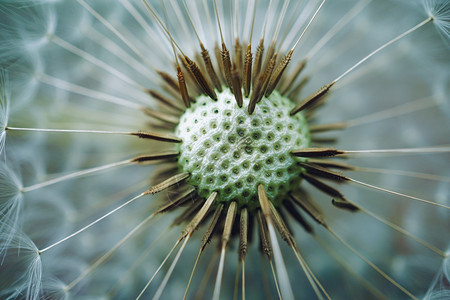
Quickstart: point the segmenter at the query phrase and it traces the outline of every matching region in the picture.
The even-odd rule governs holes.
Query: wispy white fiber
[[[4,244],[0,244],[0,249],[8,244],[8,243],[12,238],[12,234],[7,238],[9,230],[18,225],[19,216],[23,202],[23,196],[20,190],[21,184],[21,180],[17,174],[2,160],[0,163],[0,233],[4,234],[3,238]]]
[[[443,300],[450,299],[450,291],[449,287],[450,283],[450,250],[446,252],[447,257],[443,259],[442,266],[440,270],[434,279],[432,283],[430,288],[426,294],[423,300]]]
[[[26,234],[14,228],[4,231],[3,229],[9,226],[1,221],[0,226],[2,229],[0,232],[0,245],[8,245],[2,248],[0,255],[0,298],[5,299],[38,299],[41,291],[42,271],[42,262],[36,246]],[[13,267],[17,272],[11,272],[5,271]],[[11,234],[14,237],[11,239]]]
[[[438,28],[439,32],[442,36],[444,41],[450,46],[450,2],[447,0],[423,0],[423,4],[424,8],[429,16],[434,18],[433,24]]]
[[[6,133],[6,127],[8,122],[9,112],[9,105],[10,105],[9,101],[10,95],[8,85],[8,79],[7,74],[4,70],[0,70],[0,155],[3,153],[5,145]]]

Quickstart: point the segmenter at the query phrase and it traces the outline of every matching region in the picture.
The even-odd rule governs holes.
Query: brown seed
[[[165,142],[180,143],[182,142],[182,140],[174,136],[149,132],[145,132],[139,131],[141,132],[134,132],[129,134],[140,138],[147,139],[151,139]]]
[[[336,122],[338,123],[324,124],[320,124],[310,125],[309,128],[310,132],[314,133],[330,131],[337,130],[339,130],[347,128],[348,124],[345,122]]]
[[[235,217],[236,215],[237,209],[237,205],[235,201],[231,202],[228,208],[227,214],[225,219],[223,232],[222,237],[222,248],[226,247],[227,244],[230,239]]]
[[[265,68],[263,80],[263,84],[261,88],[261,92],[258,96],[257,103],[259,103],[263,97],[268,86],[274,69],[276,64],[277,54],[276,52],[272,57],[267,64],[267,67]]]
[[[299,191],[298,192],[289,194],[290,199],[296,204],[300,206],[305,212],[319,224],[323,225],[325,224],[322,211],[315,205],[314,205],[312,201],[308,199],[307,195]]]
[[[146,155],[141,155],[134,158],[130,160],[130,162],[135,163],[142,163],[157,160],[163,160],[177,158],[179,154],[179,152],[171,151],[165,153]]]
[[[212,218],[209,225],[202,238],[201,246],[200,247],[200,251],[203,251],[206,246],[210,241],[213,234],[218,221],[221,215],[224,206],[221,202],[215,210]]]
[[[302,176],[306,181],[324,193],[334,198],[345,199],[344,195],[339,191],[333,187],[308,174],[303,172]]]
[[[242,73],[242,47],[240,41],[238,37],[235,38],[234,51],[235,55],[234,60],[234,64],[236,65],[236,69],[239,75],[243,74]]]
[[[243,261],[246,255],[248,247],[248,221],[249,223],[248,216],[248,212],[246,208],[245,207],[241,209],[240,224],[240,244],[239,246],[240,260]]]
[[[288,93],[292,86],[295,82],[300,74],[306,66],[307,60],[305,59],[298,63],[294,71],[285,79],[283,79],[283,83],[281,88],[280,89],[282,94],[284,94]]]
[[[240,78],[238,72],[238,71],[235,67],[232,72],[232,83],[234,95],[237,103],[239,107],[242,107],[243,106],[243,102],[241,86]]]
[[[321,166],[312,164],[310,163],[300,163],[301,166],[306,169],[307,173],[313,175],[315,175],[326,179],[333,180],[338,182],[347,181],[349,180],[349,178],[345,176],[334,171],[333,171]]]
[[[338,150],[331,148],[302,148],[304,149],[300,149],[291,151],[291,154],[298,157],[330,157],[345,153],[343,152],[345,151]]]
[[[278,65],[271,77],[265,93],[265,97],[269,97],[274,90],[278,84],[285,70],[291,59],[292,54],[294,50],[290,50],[288,53],[282,60]]]
[[[270,261],[271,258],[271,251],[272,253],[270,242],[268,238],[267,228],[264,220],[263,219],[261,210],[258,210],[256,217],[259,227],[260,239],[261,245],[261,249],[268,257]]]
[[[317,91],[306,98],[294,107],[290,113],[290,115],[294,115],[299,112],[305,109],[310,108],[315,104],[316,104],[328,93],[330,89],[334,84],[336,82],[332,82],[324,86]]]
[[[308,233],[312,233],[314,232],[312,227],[305,219],[300,213],[297,208],[293,205],[292,200],[288,199],[287,199],[283,201],[283,205],[286,209],[286,210]]]
[[[352,166],[348,164],[331,160],[327,159],[308,159],[308,162],[313,164],[320,165],[326,167],[339,169],[346,170],[356,170],[356,167]]]
[[[258,76],[259,78],[262,62],[262,57],[264,53],[264,38],[261,38],[256,51],[255,55],[255,59],[253,67],[252,75],[253,77],[252,81],[254,86],[255,86]]]
[[[226,47],[225,43],[223,41],[222,43],[222,50],[221,52],[223,69],[226,82],[229,88],[232,90],[232,83],[231,64],[231,60],[229,52]]]
[[[206,69],[208,74],[215,88],[216,89],[220,92],[222,91],[222,87],[220,83],[219,79],[213,65],[208,51],[201,42],[200,44],[201,49],[201,53]]]
[[[359,210],[356,206],[347,201],[343,201],[334,199],[332,199],[332,204],[337,207],[343,209],[348,210],[352,212],[355,212]]]
[[[190,106],[190,100],[189,95],[187,89],[186,83],[183,72],[182,72],[180,67],[178,65],[177,68],[177,77],[179,86],[179,90],[184,104],[188,109]]]
[[[183,181],[187,179],[190,175],[189,173],[185,172],[186,173],[181,173],[173,176],[154,186],[148,189],[145,193],[146,194],[155,194],[160,192],[173,186],[178,184]]]
[[[244,93],[245,97],[248,97],[250,93],[251,86],[252,66],[252,60],[251,43],[249,43],[246,53],[245,57],[243,73],[243,81]]]
[[[217,192],[213,192],[208,198],[198,212],[191,221],[184,229],[181,234],[180,238],[183,238],[187,236],[191,236],[192,234],[198,226],[204,219],[210,209],[212,205],[215,201],[218,195],[218,193]]]
[[[163,104],[169,107],[177,110],[183,112],[184,110],[184,108],[178,104],[178,102],[172,100],[158,92],[154,90],[147,90],[146,92],[153,98],[157,100]]]
[[[179,91],[178,83],[177,82],[172,76],[167,73],[158,70],[157,73],[163,80],[165,82],[175,91],[178,93]]]
[[[186,56],[184,56],[185,59],[187,63],[187,66],[191,72],[191,73],[194,77],[198,85],[204,93],[214,100],[218,100],[216,94],[204,76],[197,64]]]

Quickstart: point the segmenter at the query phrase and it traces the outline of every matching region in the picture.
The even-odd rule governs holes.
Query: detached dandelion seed
[[[0,55],[0,151],[5,160],[0,163],[0,283],[0,295],[7,299],[91,298],[122,299],[183,299],[280,298],[285,299],[386,298],[437,299],[450,295],[448,254],[450,205],[449,120],[443,111],[442,91],[448,82],[448,52],[450,11],[449,1],[425,0],[413,5],[387,0],[336,1],[210,0],[183,1],[122,0],[115,3],[87,0],[72,1],[4,1],[0,6],[1,42],[11,46]]]

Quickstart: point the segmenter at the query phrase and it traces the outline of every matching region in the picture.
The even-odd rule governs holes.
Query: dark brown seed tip
[[[140,138],[147,139],[151,139],[165,142],[180,143],[182,142],[182,140],[174,136],[160,134],[156,133],[146,132],[138,131],[140,132],[134,132],[129,134]]]
[[[214,100],[218,100],[216,94],[211,86],[204,76],[201,70],[195,62],[185,55],[184,58],[191,73],[194,77],[198,85],[202,90],[207,95]]]
[[[223,41],[222,44],[222,52],[221,52],[224,75],[226,82],[229,88],[233,91],[231,68],[232,64],[231,65],[231,60],[229,52],[226,47],[225,43]]]
[[[295,83],[298,77],[305,67],[308,60],[304,59],[299,63],[298,63],[294,71],[291,73],[289,75],[286,79],[283,79],[283,83],[281,89],[280,89],[282,94],[284,94],[291,90],[292,85]]]
[[[293,203],[297,205],[304,211],[319,224],[323,225],[325,223],[324,220],[322,211],[310,200],[308,198],[306,194],[298,193],[300,194],[296,195],[290,192],[289,196]]]
[[[291,151],[292,156],[303,157],[330,157],[346,153],[343,151],[331,148],[303,148],[305,149],[300,149]]]
[[[311,175],[307,173],[303,173],[301,176],[309,183],[322,192],[334,198],[344,199],[344,196],[340,191],[333,187],[325,183],[314,176]]]
[[[170,152],[161,153],[159,154],[143,155],[137,156],[130,160],[130,162],[135,163],[143,163],[156,160],[161,160],[177,158],[179,154],[179,152],[170,151]]]
[[[202,238],[201,246],[200,247],[201,251],[203,251],[203,250],[211,240],[211,238],[215,230],[215,228],[220,217],[224,206],[221,202],[216,208],[215,210],[212,218],[209,225]]]
[[[265,96],[268,97],[270,96],[277,86],[285,70],[291,59],[292,54],[294,50],[290,50],[288,53],[281,61],[278,65],[270,79],[267,89],[265,92]]]
[[[256,83],[254,86],[248,106],[248,110],[249,114],[253,114],[255,108],[260,95],[263,83],[263,76],[261,75],[256,82]]]
[[[202,43],[200,43],[201,51],[202,58],[206,68],[208,74],[215,88],[216,89],[220,92],[222,91],[222,87],[219,79],[213,65],[208,51],[204,46]]]
[[[253,60],[251,49],[251,43],[249,43],[246,53],[244,63],[243,77],[243,81],[244,93],[245,97],[248,97],[250,93],[251,86],[252,66],[252,58]]]
[[[285,200],[284,199],[283,204],[285,207],[287,212],[304,228],[306,232],[307,232],[313,235],[314,231],[312,227],[304,218],[290,200]]]
[[[332,199],[332,204],[338,208],[348,210],[348,211],[355,212],[359,210],[356,206],[348,202],[344,199]]]
[[[347,170],[356,170],[357,168],[353,166],[346,163],[339,162],[327,159],[308,159],[308,163],[310,163],[323,166],[324,167],[336,169]]]
[[[240,231],[239,229],[240,237],[240,242],[239,246],[240,258],[242,260],[244,260],[247,252],[248,246],[248,213],[246,208],[241,209],[240,224]]]
[[[333,86],[335,82],[332,82],[324,86],[317,91],[306,98],[294,107],[290,113],[290,115],[294,115],[299,112],[303,110],[311,107],[324,97],[329,91],[332,86]]]
[[[308,163],[300,163],[302,167],[306,169],[306,170],[309,174],[314,175],[327,179],[339,182],[345,181],[349,181],[349,178],[337,172],[333,171],[321,166]]]
[[[241,87],[241,83],[239,73],[237,69],[235,67],[232,72],[232,82],[234,95],[237,103],[240,108],[243,106],[243,100]]]
[[[178,184],[183,181],[187,179],[190,175],[189,173],[185,172],[186,173],[177,174],[150,188],[144,193],[149,194],[155,194],[160,192],[173,186]]]
[[[179,90],[184,104],[188,109],[190,106],[190,101],[185,80],[184,75],[180,67],[178,65],[177,70],[177,74],[178,84]]]
[[[336,122],[338,123],[324,124],[315,124],[310,126],[309,128],[310,132],[316,133],[343,129],[347,128],[348,124],[345,122]]]
[[[158,69],[157,73],[163,80],[165,82],[173,89],[176,91],[178,91],[178,86],[176,80],[170,75],[169,74],[159,70]]]

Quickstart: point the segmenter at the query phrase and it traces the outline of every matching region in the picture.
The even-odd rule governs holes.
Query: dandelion
[[[7,249],[2,247],[1,251],[2,259],[1,272],[2,270],[2,279],[0,295],[4,298],[12,299],[22,297],[29,299],[39,298],[42,272],[41,261],[37,248],[34,244],[23,232],[18,231],[14,232],[14,228],[4,229],[9,225],[2,223],[2,232],[0,236],[1,245],[8,245]],[[8,271],[15,268],[15,272]],[[9,276],[4,275],[7,271]],[[11,238],[11,233],[14,236]]]
[[[1,266],[2,298],[96,298],[109,299],[236,298],[375,298],[437,299],[449,295],[448,244],[449,196],[447,91],[449,63],[447,50],[450,6],[444,1],[422,1],[422,7],[393,1],[216,1],[119,1],[115,3],[81,0],[71,2],[53,1],[5,2],[1,4],[2,45],[0,88],[0,146],[6,161],[0,165]],[[12,84],[7,88],[6,71]]]
[[[20,176],[9,167],[6,163],[2,162],[0,165],[0,181],[3,183],[0,187],[0,209],[2,217],[2,222],[0,226],[2,234],[6,234],[8,231],[8,229],[14,229],[11,226],[18,224],[21,208],[23,204],[22,194],[20,190],[21,186],[21,181]],[[5,247],[9,243],[4,243],[1,248]],[[12,234],[9,238],[12,239]]]

